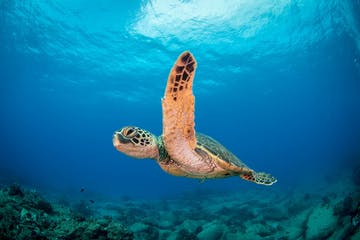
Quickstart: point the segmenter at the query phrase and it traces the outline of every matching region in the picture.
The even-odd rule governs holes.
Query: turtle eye
[[[137,135],[137,130],[132,127],[127,127],[122,130],[122,135],[127,138],[131,138],[135,137],[136,133]]]

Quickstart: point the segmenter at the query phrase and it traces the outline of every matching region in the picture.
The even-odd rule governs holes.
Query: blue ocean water
[[[211,1],[172,0],[136,1],[92,1],[74,0],[28,1],[0,0],[0,7],[0,137],[0,179],[3,183],[16,181],[26,185],[58,192],[70,192],[85,188],[90,191],[107,196],[122,195],[145,198],[171,196],[194,189],[219,189],[231,192],[263,187],[236,178],[200,181],[167,175],[154,161],[132,159],[116,151],[112,144],[112,132],[126,125],[137,125],[160,136],[162,130],[161,101],[169,71],[179,54],[189,49],[198,61],[194,87],[196,99],[196,131],[210,135],[222,143],[253,169],[271,173],[279,179],[272,189],[289,189],[301,185],[311,188],[318,179],[326,178],[359,163],[360,147],[360,0],[345,0]]]

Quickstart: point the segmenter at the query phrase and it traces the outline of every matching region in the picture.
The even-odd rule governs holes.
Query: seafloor
[[[0,192],[0,240],[33,239],[43,240],[48,239],[58,240],[91,239],[141,239],[200,240],[269,239],[290,239],[360,239],[360,168],[356,168],[350,173],[339,172],[331,178],[316,183],[311,191],[299,188],[284,191],[260,188],[254,190],[224,194],[217,191],[196,191],[184,193],[180,198],[147,201],[124,198],[114,201],[84,199],[72,200],[61,198],[49,201],[40,195],[37,191],[28,189],[17,184],[3,186]]]

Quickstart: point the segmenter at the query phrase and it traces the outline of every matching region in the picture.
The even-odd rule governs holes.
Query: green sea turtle
[[[210,137],[199,133],[195,133],[194,125],[194,96],[192,90],[194,76],[197,64],[195,59],[191,53],[187,51],[179,56],[172,69],[169,75],[164,97],[162,100],[163,124],[163,134],[158,137],[146,130],[132,126],[127,126],[115,132],[113,136],[113,145],[119,151],[129,156],[137,158],[146,158],[155,159],[162,169],[166,172],[173,175],[200,179],[217,178],[223,178],[231,176],[239,176],[244,179],[258,184],[271,185],[277,181],[272,175],[261,172],[256,172],[248,167],[243,163],[233,154],[217,141]]]

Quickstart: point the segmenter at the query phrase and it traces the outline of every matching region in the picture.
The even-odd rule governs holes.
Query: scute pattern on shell
[[[224,161],[225,161],[239,167],[248,167],[243,163],[233,154],[221,144],[212,138],[206,135],[200,133],[196,133],[197,145],[205,147],[207,150]]]

